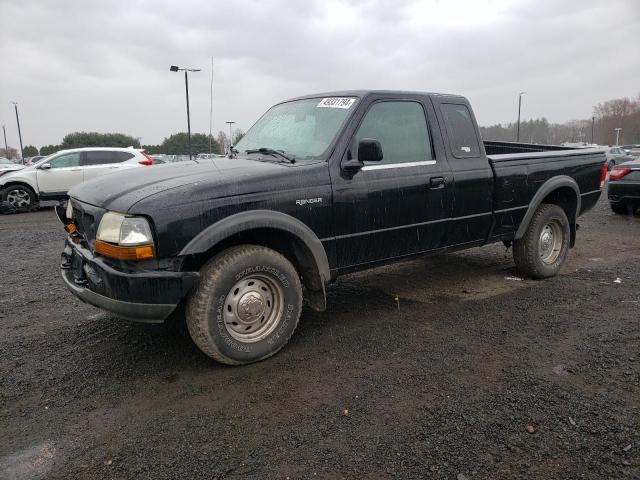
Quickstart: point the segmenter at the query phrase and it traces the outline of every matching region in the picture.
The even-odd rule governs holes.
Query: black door
[[[449,175],[446,163],[435,156],[425,110],[428,106],[417,99],[377,99],[364,106],[365,113],[351,138],[343,158],[357,158],[358,141],[365,138],[378,140],[382,147],[384,161],[367,163],[362,169],[350,174],[334,167],[332,173],[334,222],[333,250],[338,268],[346,268],[435,249],[443,245],[449,211]]]
[[[491,226],[492,216],[494,177],[479,136],[471,110],[464,102],[438,102],[440,112],[445,128],[443,133],[446,137],[446,145],[448,162],[453,178],[451,193],[452,205],[452,217],[446,233],[446,245],[451,246],[467,244],[482,244],[486,239]]]

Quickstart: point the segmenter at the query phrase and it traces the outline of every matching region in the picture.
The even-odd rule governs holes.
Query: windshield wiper
[[[260,153],[280,157],[288,161],[293,164],[295,161],[295,157],[291,156],[291,157],[287,155],[281,151],[270,148],[263,147],[256,149],[251,149],[244,151],[248,154]]]

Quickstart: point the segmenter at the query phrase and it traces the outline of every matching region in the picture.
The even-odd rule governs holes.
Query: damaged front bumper
[[[62,277],[70,291],[83,301],[108,311],[120,317],[136,321],[155,323],[162,322],[169,316],[197,282],[199,276],[198,272],[182,272],[159,270],[135,270],[129,265],[118,266],[109,264],[101,257],[93,254],[90,250],[79,244],[74,243],[71,238],[67,238],[61,257],[61,271]]]

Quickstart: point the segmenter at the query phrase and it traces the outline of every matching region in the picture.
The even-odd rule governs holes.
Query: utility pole
[[[19,136],[20,147],[21,153],[21,162],[24,163],[23,143],[22,142],[21,132],[19,118],[17,105],[19,104],[13,100],[12,104],[13,103],[15,110],[17,125]]]
[[[189,155],[189,159],[192,160],[192,146],[191,141],[190,118],[189,98],[188,85],[188,73],[185,69],[184,74],[185,78],[186,100],[187,113],[188,127],[188,143]]]
[[[4,140],[5,148],[5,154],[6,158],[10,158],[7,156],[9,155],[8,150],[8,148],[6,136],[6,127],[4,124],[3,127]]]
[[[527,92],[521,92],[519,93],[518,112],[517,131],[517,137],[516,141],[519,142],[520,140],[520,129],[521,109],[521,103],[522,95],[526,93]]]
[[[235,121],[228,121],[224,123],[230,124],[229,125],[229,133],[230,131],[229,140],[229,154],[231,154],[232,144],[232,125],[236,123]]]
[[[212,98],[213,94],[213,55],[211,58],[211,70],[210,93],[210,111],[209,134],[209,152],[211,155],[212,151],[212,110],[213,102]]]
[[[613,129],[616,131],[616,146],[620,145],[619,144],[619,134],[622,129],[623,128],[617,128]]]
[[[181,68],[177,66],[172,65],[169,70],[173,72],[184,71],[185,77],[186,104],[187,108],[188,137],[189,158],[192,159],[192,151],[191,139],[190,120],[189,98],[188,85],[188,72],[198,72],[201,70],[199,69]]]
[[[594,142],[594,132],[595,118],[596,117],[592,116],[591,134],[591,143],[593,146]]]

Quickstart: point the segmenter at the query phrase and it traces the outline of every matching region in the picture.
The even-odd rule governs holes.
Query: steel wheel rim
[[[558,221],[554,220],[544,225],[541,231],[539,241],[539,255],[543,263],[548,264],[553,264],[558,258],[562,249],[564,233],[561,226]]]
[[[18,188],[10,191],[7,195],[7,199],[8,203],[14,206],[19,208],[28,206],[31,202],[31,198],[29,192],[23,189]]]
[[[240,280],[232,287],[225,299],[223,307],[223,319],[226,330],[233,338],[244,343],[251,343],[259,341],[265,338],[273,332],[280,322],[284,308],[284,293],[280,284],[270,277],[265,275],[255,275]]]

